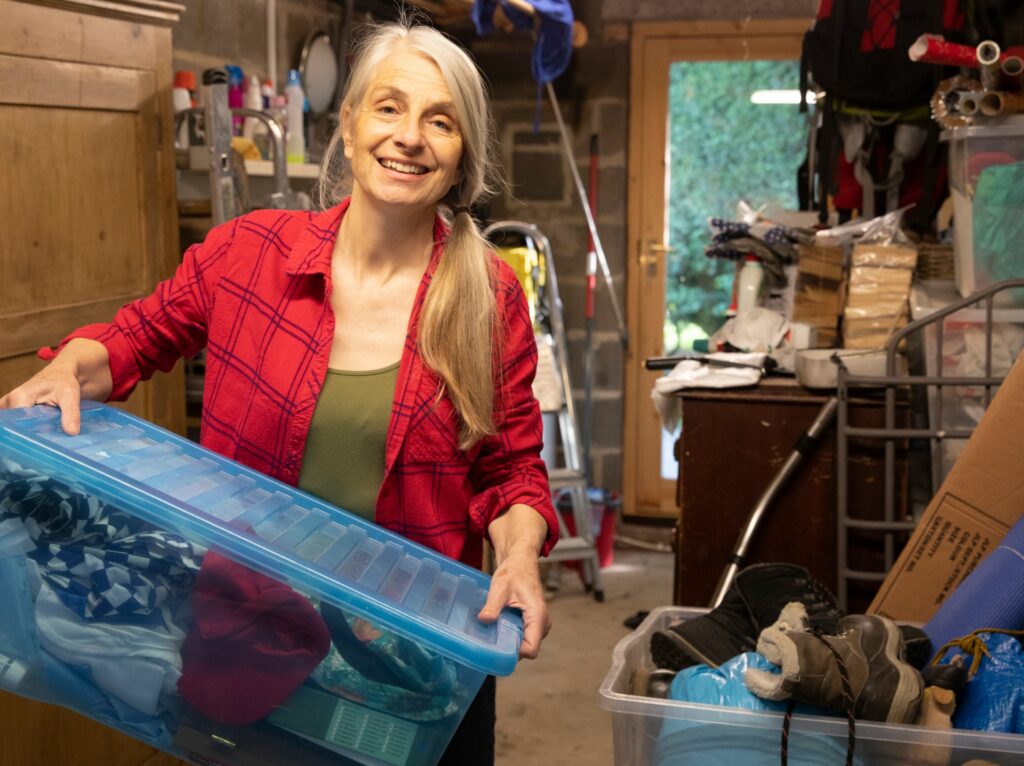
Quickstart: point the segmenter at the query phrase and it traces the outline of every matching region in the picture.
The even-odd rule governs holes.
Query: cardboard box
[[[1009,373],[965,448],[918,523],[909,541],[872,602],[869,612],[896,619],[925,622],[986,555],[995,548],[1011,527],[1024,513],[1024,356],[1021,356]]]

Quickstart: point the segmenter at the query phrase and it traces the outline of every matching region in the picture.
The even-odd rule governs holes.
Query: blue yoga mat
[[[997,628],[1015,630],[1024,629],[1024,517],[1022,517],[999,544],[959,586],[924,627],[936,650],[950,640],[983,628]]]

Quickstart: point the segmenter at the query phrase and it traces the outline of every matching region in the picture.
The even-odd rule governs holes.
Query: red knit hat
[[[183,673],[178,685],[178,692],[202,714],[215,721],[233,725],[245,725],[262,719],[291,695],[328,653],[330,635],[320,615],[306,599],[286,585],[211,552],[206,555],[194,586],[192,608],[193,623],[182,647]]]

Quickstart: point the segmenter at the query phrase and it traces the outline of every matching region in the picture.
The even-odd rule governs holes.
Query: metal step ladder
[[[562,455],[561,465],[547,465],[551,491],[557,496],[560,490],[567,490],[570,496],[575,534],[570,534],[559,511],[557,515],[560,526],[560,539],[548,556],[549,562],[580,561],[583,571],[584,587],[599,603],[605,599],[601,584],[599,556],[594,535],[587,483],[581,456],[581,445],[569,372],[569,362],[561,299],[549,240],[535,225],[517,221],[499,221],[487,227],[482,234],[500,246],[503,239],[521,240],[542,257],[543,284],[535,291],[534,300],[544,304],[543,309],[535,312],[539,319],[538,324],[549,334],[561,404],[557,410],[547,410],[548,414],[557,412],[557,433]]]

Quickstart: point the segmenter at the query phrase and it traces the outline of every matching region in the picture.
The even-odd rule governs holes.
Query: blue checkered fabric
[[[20,519],[37,548],[27,554],[39,564],[42,576],[67,606],[83,618],[94,619],[128,615],[150,615],[189,590],[199,569],[204,549],[177,535],[160,530],[130,514],[102,502],[77,485],[63,483],[0,456],[0,521],[10,518]]]

